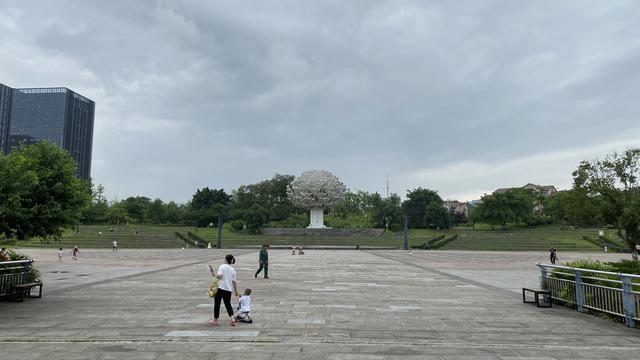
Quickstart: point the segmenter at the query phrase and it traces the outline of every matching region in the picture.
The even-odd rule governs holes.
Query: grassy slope
[[[559,226],[542,226],[533,228],[508,228],[504,230],[492,230],[488,227],[480,227],[477,231],[470,228],[462,228],[446,231],[422,230],[410,230],[410,236],[415,242],[419,237],[423,239],[422,243],[434,236],[442,234],[449,236],[457,234],[458,238],[447,245],[444,249],[469,250],[545,250],[553,243],[558,249],[567,250],[600,250],[601,248],[583,239],[583,235],[593,239],[598,239],[598,229],[582,229],[560,230]],[[622,245],[613,231],[607,230],[604,235],[613,242]]]
[[[443,249],[470,250],[546,250],[552,242],[561,250],[601,250],[596,245],[584,240],[583,235],[597,240],[598,229],[588,229],[560,230],[558,226],[548,226],[532,228],[509,228],[505,230],[493,230],[489,227],[483,226],[475,230],[468,228],[460,228],[444,231],[422,229],[409,231],[409,245],[420,245],[433,238],[440,235],[447,237],[458,235],[457,239],[446,245]],[[67,231],[59,242],[52,242],[42,245],[38,239],[21,245],[27,246],[62,247],[66,248],[76,245],[82,248],[110,248],[112,240],[117,240],[120,248],[178,248],[185,245],[173,235],[177,231],[185,235],[190,230],[213,245],[217,242],[217,228],[201,228],[196,231],[191,227],[131,225],[110,226],[106,225],[82,225],[78,234],[73,231]],[[223,231],[223,247],[230,248],[238,246],[259,245],[266,242],[272,245],[292,245],[296,243],[307,245],[337,245],[354,246],[358,244],[365,246],[381,246],[402,247],[403,234],[387,232],[379,238],[287,237],[270,237],[233,232],[224,226]],[[621,244],[612,230],[607,230],[606,236],[614,242]],[[114,231],[109,231],[112,226]]]
[[[39,239],[34,239],[21,245],[36,247],[60,247],[67,248],[78,245],[81,248],[110,248],[113,240],[118,240],[118,247],[127,248],[177,248],[183,246],[183,242],[177,239],[174,234],[175,231],[183,231],[193,229],[184,227],[166,226],[124,225],[81,225],[77,235],[74,230],[66,231],[59,242],[55,242],[52,240],[47,244],[42,244]],[[109,231],[112,227],[115,231]]]

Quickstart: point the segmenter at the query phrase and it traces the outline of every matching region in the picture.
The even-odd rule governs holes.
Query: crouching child
[[[237,321],[247,323],[252,323],[252,319],[250,315],[251,299],[250,294],[251,296],[251,289],[247,288],[243,291],[243,295],[239,298],[239,302],[237,311],[236,316]]]

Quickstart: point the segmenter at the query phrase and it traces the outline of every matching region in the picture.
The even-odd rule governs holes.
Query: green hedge
[[[432,248],[435,249],[441,249],[451,242],[457,239],[459,235],[455,234],[450,237],[443,240],[439,241],[432,245]]]

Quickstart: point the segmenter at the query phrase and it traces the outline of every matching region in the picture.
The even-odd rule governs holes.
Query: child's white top
[[[58,251],[58,255],[59,257],[63,256],[63,251],[61,250]]]
[[[240,297],[239,302],[239,306],[238,313],[246,313],[250,312],[251,299],[249,295],[244,295]]]
[[[218,268],[217,275],[223,275],[219,283],[218,288],[228,291],[233,291],[232,282],[236,280],[236,272],[234,268],[228,264],[223,264]]]

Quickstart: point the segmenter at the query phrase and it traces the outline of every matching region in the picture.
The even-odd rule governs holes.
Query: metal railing
[[[28,279],[28,275],[31,264],[35,260],[29,259],[31,260],[26,260],[10,261],[0,262],[0,298],[4,297],[9,295],[13,285],[26,283]]]
[[[587,309],[624,318],[627,327],[636,327],[636,321],[640,321],[640,275],[619,273],[545,264],[535,264],[541,269],[541,284],[544,289],[549,291],[552,299],[575,305],[578,311],[583,312]]]

